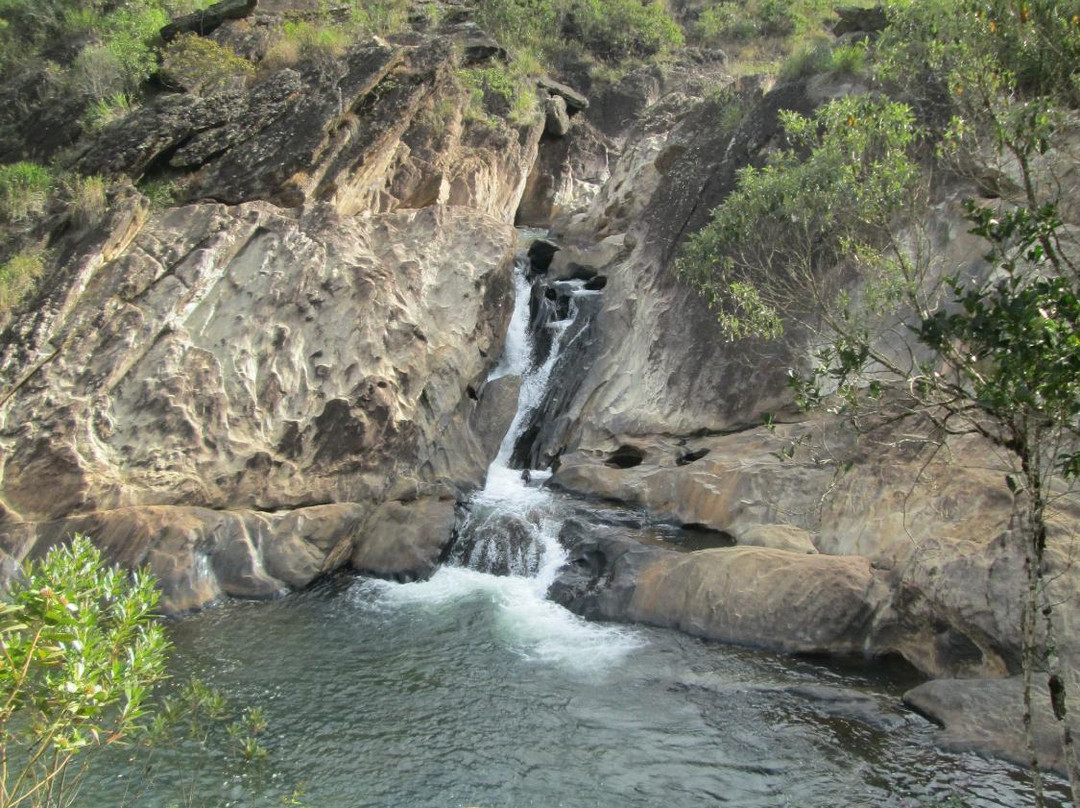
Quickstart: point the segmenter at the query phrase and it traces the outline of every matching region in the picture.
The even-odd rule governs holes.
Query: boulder
[[[905,704],[940,725],[939,742],[950,748],[1003,758],[1024,766],[1030,762],[1023,722],[1024,709],[1022,676],[1000,679],[941,679],[927,682],[905,693],[903,699]],[[1065,764],[1061,741],[1061,729],[1051,712],[1045,674],[1035,676],[1032,693],[1034,744],[1040,767],[1065,773]],[[1075,717],[1080,709],[1080,699],[1070,699],[1068,714],[1074,735],[1078,726]]]
[[[550,95],[562,98],[566,105],[568,115],[572,116],[589,108],[589,101],[585,96],[568,86],[547,77],[540,77],[537,81],[538,86],[543,90],[547,91]]]
[[[211,33],[228,20],[241,19],[253,13],[258,5],[259,0],[222,0],[205,9],[178,18],[161,29],[160,36],[166,43],[185,33],[192,33],[205,36]]]
[[[431,574],[444,548],[451,538],[456,516],[455,503],[452,498],[426,497],[417,500],[386,502],[377,508],[363,530],[355,545],[350,560],[352,567],[362,573],[408,581],[425,578]]]
[[[551,96],[544,101],[545,125],[545,133],[553,137],[563,137],[568,133],[571,125],[565,100],[560,96]]]
[[[527,254],[531,273],[543,274],[548,271],[554,257],[562,248],[557,242],[545,238],[539,238],[530,243]]]
[[[866,559],[803,554],[753,547],[734,547],[666,555],[641,568],[627,613],[633,620],[676,628],[697,636],[749,646],[801,653],[860,654],[865,650],[873,615],[883,596]]]

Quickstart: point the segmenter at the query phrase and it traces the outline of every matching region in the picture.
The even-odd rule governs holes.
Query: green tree
[[[103,565],[100,553],[86,538],[76,537],[68,547],[58,548],[30,567],[25,578],[14,583],[9,602],[0,605],[0,764],[0,807],[64,805],[94,752],[105,745],[131,741],[146,728],[147,708],[153,687],[164,678],[168,642],[152,615],[159,597],[152,578],[144,572],[127,573]]]

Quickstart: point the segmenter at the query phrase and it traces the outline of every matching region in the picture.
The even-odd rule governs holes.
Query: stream
[[[718,645],[667,630],[586,622],[545,596],[566,556],[556,537],[567,519],[611,520],[612,507],[582,502],[542,486],[547,472],[533,470],[526,481],[513,462],[567,349],[583,333],[579,318],[595,307],[598,293],[561,281],[549,317],[539,323],[524,261],[517,266],[517,301],[503,359],[492,375],[522,375],[518,412],[481,491],[464,507],[451,559],[426,581],[405,584],[340,575],[279,602],[232,602],[171,625],[175,677],[199,676],[238,704],[259,704],[266,714],[268,759],[257,766],[263,805],[275,805],[298,784],[305,784],[302,803],[313,808],[586,808],[699,808],[703,806],[830,808],[862,806],[1008,808],[1031,804],[1026,774],[1019,767],[935,747],[933,725],[901,707],[900,694],[916,682],[910,671],[878,663],[847,666]],[[237,773],[223,755],[194,744],[169,751],[170,766],[146,762],[127,749],[87,780],[78,805],[251,805],[252,774]],[[647,540],[694,546],[691,537],[635,514]],[[1063,805],[1061,786],[1054,780],[1050,804]]]

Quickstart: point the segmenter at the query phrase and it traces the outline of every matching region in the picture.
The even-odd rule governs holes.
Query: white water
[[[551,475],[539,469],[531,472],[532,484],[524,482],[521,471],[509,468],[510,457],[531,412],[543,401],[554,368],[564,348],[563,337],[579,312],[572,302],[568,318],[548,325],[554,330],[552,350],[541,366],[532,366],[533,347],[529,327],[530,285],[524,260],[515,266],[515,303],[502,358],[488,381],[510,375],[522,376],[517,412],[488,471],[486,485],[470,502],[470,514],[460,532],[472,531],[478,538],[469,558],[470,566],[491,568],[500,558],[509,558],[509,575],[495,575],[464,566],[442,566],[429,580],[405,584],[372,582],[379,592],[379,607],[417,606],[441,610],[477,600],[488,600],[494,610],[499,639],[526,659],[551,663],[580,672],[601,672],[643,644],[633,629],[592,624],[548,600],[545,595],[568,556],[557,539],[564,520],[557,497],[537,484]],[[527,540],[515,555],[507,550],[510,529],[527,532]],[[592,294],[575,288],[573,293]]]

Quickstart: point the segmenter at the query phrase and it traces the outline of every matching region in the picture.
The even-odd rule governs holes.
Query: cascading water
[[[508,641],[527,656],[564,662],[574,667],[594,665],[619,658],[638,644],[632,629],[601,626],[587,622],[546,599],[547,592],[567,557],[557,537],[569,513],[558,496],[540,485],[550,476],[549,470],[512,468],[522,438],[547,394],[561,356],[582,333],[578,319],[584,315],[579,300],[599,294],[583,289],[582,281],[558,281],[557,304],[534,305],[527,258],[522,257],[515,266],[515,304],[502,357],[487,382],[506,376],[521,376],[517,412],[488,471],[485,488],[473,496],[458,527],[458,539],[447,563],[427,581],[401,585],[373,581],[384,600],[397,604],[418,602],[441,605],[477,597],[489,598],[498,608],[497,619]],[[544,337],[540,346],[533,335]]]

